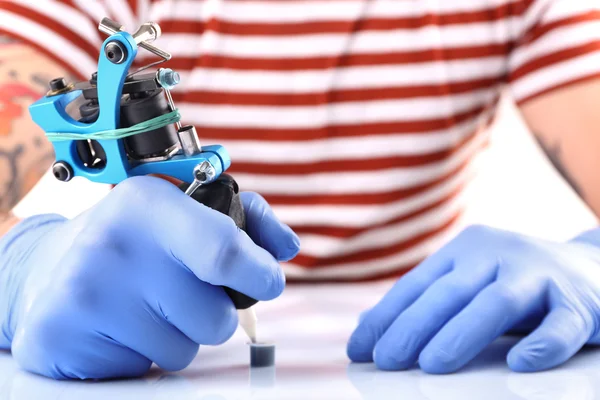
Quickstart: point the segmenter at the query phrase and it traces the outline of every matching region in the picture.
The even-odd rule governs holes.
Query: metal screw
[[[74,85],[72,84],[68,84],[66,80],[61,77],[50,81],[49,85],[50,89],[46,95],[49,97],[58,95],[66,93],[73,89]]]
[[[202,152],[202,148],[195,127],[191,125],[187,125],[178,129],[178,134],[181,146],[184,153],[187,157],[193,156],[198,154]]]
[[[71,180],[73,176],[73,171],[69,164],[62,161],[60,161],[53,164],[52,171],[56,179],[63,182],[67,182]]]
[[[141,25],[139,29],[134,33],[132,35],[135,41],[139,44],[143,42],[149,42],[154,41],[159,38],[162,34],[161,27],[156,23],[152,22],[148,22]]]
[[[67,87],[67,83],[65,79],[65,78],[60,77],[62,78],[58,78],[51,81],[50,82],[49,87],[50,85],[50,90],[54,92],[59,92],[66,89]]]
[[[120,42],[116,41],[111,41],[106,45],[104,50],[105,54],[109,61],[115,64],[119,64],[124,62],[127,57],[127,50]]]
[[[204,184],[210,183],[215,179],[216,175],[216,171],[210,162],[205,161],[195,167],[193,172],[194,180],[190,185],[186,191],[185,194],[191,197],[197,189]]]
[[[180,83],[180,76],[177,72],[170,69],[160,69],[158,73],[158,79],[159,83],[163,88],[167,89],[171,89]]]
[[[123,31],[123,26],[117,22],[111,20],[105,17],[101,22],[98,28],[102,32],[108,35],[112,35],[118,32]],[[141,47],[162,58],[165,60],[169,60],[172,58],[171,54],[165,51],[158,48],[147,42],[142,42],[137,44]],[[158,37],[160,32],[157,31]]]
[[[216,175],[215,169],[210,162],[204,160],[201,164],[197,165],[194,169],[194,178],[204,184],[209,183],[213,181]]]

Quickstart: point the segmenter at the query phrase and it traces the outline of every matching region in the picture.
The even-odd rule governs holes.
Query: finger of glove
[[[270,206],[263,197],[253,192],[242,192],[240,195],[244,208],[246,216],[246,231],[255,243],[270,252],[279,261],[288,261],[294,258],[298,254],[300,247],[300,242],[299,238],[288,225],[282,223],[277,217]]]
[[[495,262],[487,261],[481,261],[489,265],[473,265],[470,269],[471,274],[466,276],[465,270],[458,268],[437,280],[410,306],[400,314],[381,338],[375,347],[374,360],[378,368],[385,370],[398,370],[411,368],[415,364],[420,353],[426,345],[442,327],[446,323],[466,306],[480,291],[494,280],[496,271]],[[462,262],[478,262],[467,257]]]
[[[140,303],[129,307],[121,306],[121,310],[112,310],[111,316],[107,316],[101,324],[103,332],[118,343],[130,348],[156,363],[161,368],[168,371],[178,371],[188,366],[197,354],[199,346],[168,321],[148,303]]]
[[[154,196],[147,220],[154,239],[164,249],[165,253],[188,268],[201,280],[217,286],[226,286],[258,300],[270,300],[280,295],[285,285],[285,279],[279,263],[269,252],[254,243],[245,232],[236,227],[232,219],[195,201],[169,183],[156,178],[142,177],[136,180],[143,180],[144,189]]]
[[[396,283],[386,294],[379,303],[362,316],[361,320],[349,339],[347,347],[347,355],[353,362],[373,362],[373,352],[376,344],[400,313],[410,306],[425,290],[439,278],[448,272],[452,266],[451,260],[447,257],[445,252],[438,252],[427,259],[400,279]]]
[[[581,313],[565,307],[560,306],[551,310],[539,327],[513,347],[507,356],[507,362],[510,368],[517,372],[534,372],[552,368],[561,364],[568,360],[582,348],[589,339],[592,333],[592,324],[586,321]]]
[[[136,252],[133,259],[124,258],[121,251],[101,246],[72,249],[60,262],[65,271],[70,271],[46,299],[54,308],[44,310],[40,318],[46,325],[41,331],[58,330],[55,335],[59,335],[62,329],[66,332],[76,332],[84,328],[89,332],[97,332],[133,350],[154,362],[165,370],[175,371],[186,367],[197,354],[198,346],[178,329],[162,317],[151,304],[152,300],[145,292],[157,277],[155,268],[140,269],[153,264],[167,268],[174,263],[167,257],[161,258],[159,253],[150,252],[146,253]]]
[[[153,307],[155,313],[174,326],[194,342],[201,345],[215,345],[223,343],[233,335],[238,325],[237,313],[234,305],[223,289],[199,280],[187,269],[175,263],[171,263],[160,271],[159,275],[153,278],[152,282],[145,286],[147,292],[145,296]]]
[[[532,302],[535,297],[540,297],[539,293],[533,288],[521,288],[517,283],[496,281],[484,289],[474,298],[472,302],[446,324],[425,347],[419,357],[419,365],[424,372],[440,374],[453,372],[461,368],[470,361],[494,340],[505,332],[530,312],[533,306]]]

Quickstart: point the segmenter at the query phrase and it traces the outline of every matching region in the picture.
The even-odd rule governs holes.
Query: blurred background
[[[468,207],[460,226],[479,223],[553,240],[565,240],[584,230],[598,226],[594,215],[563,180],[547,160],[532,137],[511,100],[506,95],[499,108],[500,115],[491,132],[491,144],[478,161],[480,165],[479,173],[467,191]],[[56,212],[72,218],[92,205],[104,194],[108,193],[109,187],[92,183],[80,178],[66,184],[57,181],[47,173],[43,180],[17,207],[16,212],[21,217],[39,213]],[[43,195],[35,195],[43,191]]]

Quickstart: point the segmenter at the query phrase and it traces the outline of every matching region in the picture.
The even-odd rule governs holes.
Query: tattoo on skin
[[[31,78],[32,82],[36,84],[46,90],[48,89],[48,84],[51,80],[49,77],[40,75],[41,74],[35,74],[31,76]]]
[[[27,107],[46,93],[48,89],[48,83],[53,77],[64,76],[69,79],[64,70],[28,46],[15,43],[4,46],[7,41],[0,34],[0,219],[8,213],[29,191],[49,168],[54,159],[53,148],[45,138],[43,133],[31,120]]]
[[[10,217],[11,219],[11,213],[0,213],[0,234],[2,234],[4,233],[2,227],[3,226],[5,222],[7,222]]]
[[[558,141],[551,145],[546,138],[545,140],[541,135],[536,134],[535,137],[539,145],[545,153],[550,161],[563,178],[579,196],[580,198],[585,199],[584,193],[581,187],[561,161],[561,146]]]
[[[23,146],[19,145],[14,149],[10,151],[4,149],[0,149],[0,165],[9,169],[9,177],[8,181],[4,182],[4,187],[0,188],[0,210],[6,210],[18,203],[20,191],[18,187],[19,182],[18,179],[18,158],[22,155],[24,150]]]
[[[7,212],[9,213],[0,213],[0,237],[7,233],[13,226],[17,224],[19,220],[12,212]]]
[[[0,213],[0,227],[6,221],[10,218],[11,218],[11,213]]]
[[[32,184],[26,180],[32,172],[41,161],[45,168],[47,161],[46,153],[41,156],[42,160],[24,159],[33,157],[40,159],[39,151],[48,152],[40,148],[40,144],[35,138],[31,138],[31,144],[26,140],[32,136],[23,136],[23,140],[14,140],[23,128],[17,121],[27,117],[27,111],[19,97],[33,100],[39,97],[38,93],[22,83],[16,82],[8,82],[0,86],[0,136],[10,140],[0,146],[0,166],[3,178],[0,184],[0,212],[6,212],[16,205]],[[37,152],[32,152],[33,147],[39,149]],[[35,171],[37,175],[41,176],[41,172]]]

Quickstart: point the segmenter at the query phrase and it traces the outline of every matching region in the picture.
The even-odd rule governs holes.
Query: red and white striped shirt
[[[279,217],[301,235],[302,253],[285,267],[289,278],[304,280],[342,280],[375,278],[405,271],[437,248],[461,213],[461,191],[469,179],[473,157],[482,147],[502,88],[507,85],[519,104],[562,86],[600,76],[600,2],[596,0],[282,0],[255,1],[237,0],[26,0],[0,2],[0,31],[30,42],[83,79],[95,70],[100,44],[104,37],[97,31],[97,22],[106,15],[125,24],[130,31],[145,21],[160,22],[164,34],[157,44],[175,55],[169,66],[180,71],[183,80],[174,97],[186,121],[196,125],[203,143],[220,143],[227,147],[233,159],[232,172],[244,190],[258,191],[272,204]]]

